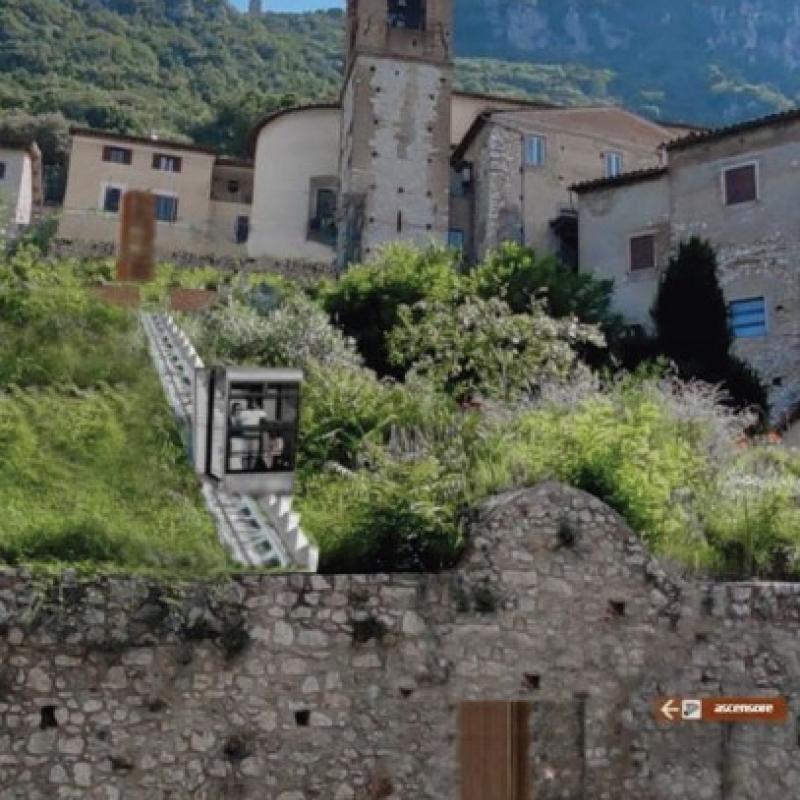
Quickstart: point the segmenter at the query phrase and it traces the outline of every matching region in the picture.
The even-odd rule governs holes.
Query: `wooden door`
[[[459,710],[459,751],[462,800],[530,800],[528,752],[529,746],[529,703],[519,702],[479,701],[462,703]]]

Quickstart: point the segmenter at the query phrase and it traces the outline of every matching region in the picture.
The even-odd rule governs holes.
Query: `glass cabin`
[[[196,465],[199,471],[220,481],[231,491],[243,494],[288,494],[292,492],[297,449],[301,371],[293,369],[219,367],[206,371],[205,379],[197,382],[195,448]]]

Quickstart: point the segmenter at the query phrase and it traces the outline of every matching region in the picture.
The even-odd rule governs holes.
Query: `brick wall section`
[[[482,506],[474,524],[469,552],[458,570],[438,575],[246,575],[220,583],[159,586],[135,579],[107,578],[82,583],[68,573],[57,583],[38,582],[20,571],[0,572],[0,800],[70,798],[206,798],[366,800],[373,798],[458,798],[455,713],[465,698],[532,701],[530,766],[537,800],[710,798],[776,800],[799,795],[796,727],[658,725],[651,718],[652,699],[661,694],[788,693],[796,715],[800,669],[800,585],[705,585],[682,582],[654,561],[616,514],[594,498],[553,482],[496,497]]]
[[[95,298],[110,304],[128,309],[136,310],[140,307],[141,301],[140,290],[138,286],[130,285],[117,285],[108,284],[91,287],[91,291]]]
[[[202,311],[208,308],[215,303],[219,295],[216,291],[175,287],[170,290],[169,298],[170,310],[188,313],[194,313]]]

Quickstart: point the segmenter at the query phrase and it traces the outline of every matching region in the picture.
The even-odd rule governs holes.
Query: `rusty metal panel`
[[[91,287],[91,291],[95,298],[109,304],[132,310],[138,310],[141,303],[140,288],[136,286],[107,284],[98,286]]]
[[[170,309],[174,311],[189,313],[202,311],[210,307],[217,301],[219,296],[216,291],[178,287],[170,289],[169,300]]]
[[[461,775],[461,800],[530,800],[528,759],[529,741],[529,704],[522,702],[479,701],[462,703],[459,710],[459,755]]]
[[[120,235],[117,265],[117,280],[122,281],[148,282],[154,279],[156,225],[155,216],[155,197],[152,193],[143,191],[128,191],[123,195],[121,208]]]

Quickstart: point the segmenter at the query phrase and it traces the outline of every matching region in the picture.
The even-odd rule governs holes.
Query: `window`
[[[230,180],[227,185],[227,189],[229,194],[238,194],[240,186],[239,182],[235,180]]]
[[[605,178],[615,177],[621,174],[623,170],[623,155],[619,152],[608,152],[604,154],[605,168]]]
[[[337,223],[336,219],[337,199],[337,193],[335,189],[328,187],[319,187],[315,189],[312,185],[313,215],[309,224],[309,237],[322,243],[331,245],[335,243],[337,238]]]
[[[226,457],[226,470],[227,474],[289,472],[294,471],[299,402],[299,390],[296,384],[279,384],[260,382],[235,382],[230,385],[228,397],[228,439]]]
[[[724,177],[725,205],[731,205],[754,201],[758,197],[756,164],[748,164],[742,166],[734,167],[724,170]]]
[[[110,213],[119,213],[122,194],[122,190],[120,187],[112,186],[107,186],[104,193],[103,210]]]
[[[249,216],[238,216],[236,220],[235,231],[235,242],[241,244],[247,242],[249,235]]]
[[[132,162],[132,149],[115,146],[104,146],[103,151],[103,161],[117,164],[130,165]]]
[[[524,160],[526,165],[531,166],[542,166],[545,162],[545,141],[544,137],[537,135],[525,136],[524,155]]]
[[[631,237],[630,242],[630,271],[636,271],[650,269],[655,267],[655,237],[652,233]]]
[[[757,338],[767,334],[765,301],[763,297],[756,297],[732,301],[729,305],[729,322],[732,335],[736,338]]]
[[[425,26],[425,4],[424,0],[388,0],[387,7],[387,23],[389,27],[419,30],[424,30]]]
[[[6,175],[6,163],[4,162],[0,162],[0,180],[4,180]]]
[[[464,230],[452,228],[448,232],[448,246],[463,252],[464,246]]]
[[[153,168],[162,171],[177,173],[181,171],[182,161],[181,157],[161,154],[154,154],[152,164]]]
[[[175,222],[177,218],[178,198],[174,196],[155,194],[155,212],[157,220],[165,222]]]

